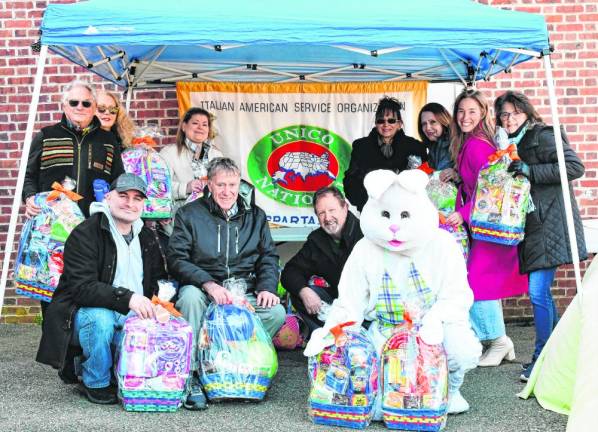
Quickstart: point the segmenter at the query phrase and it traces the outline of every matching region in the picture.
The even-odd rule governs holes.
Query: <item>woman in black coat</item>
[[[562,193],[553,127],[542,124],[542,120],[524,93],[508,91],[497,99],[494,105],[497,123],[506,129],[509,136],[509,142],[516,145],[521,160],[513,162],[509,167],[509,172],[526,176],[531,184],[531,197],[536,209],[527,215],[524,240],[519,246],[520,272],[529,274],[529,294],[533,309],[536,334],[535,350],[530,364],[526,366],[520,378],[527,382],[534,364],[558,320],[558,314],[551,293],[551,287],[558,265],[572,263]],[[569,182],[582,176],[585,170],[581,160],[570,146],[563,131],[563,143],[566,171]],[[571,202],[580,261],[587,258],[582,225],[576,201],[572,197]],[[574,196],[570,182],[569,184],[570,194]]]
[[[361,211],[367,199],[367,193],[363,185],[363,180],[366,174],[373,170],[382,169],[392,170],[397,173],[409,168],[414,168],[418,166],[408,166],[409,156],[416,156],[415,160],[420,164],[428,159],[426,148],[420,141],[406,135],[402,129],[403,124],[400,111],[401,107],[400,103],[396,98],[384,97],[379,101],[375,117],[375,126],[367,137],[360,138],[353,142],[350,163],[348,168],[344,175],[343,185],[345,194],[348,200]]]

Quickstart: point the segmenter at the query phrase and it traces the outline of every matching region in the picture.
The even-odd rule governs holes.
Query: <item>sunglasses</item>
[[[380,125],[386,123],[390,124],[394,124],[398,122],[398,119],[394,118],[382,119],[384,118],[380,118],[375,120],[375,123]]]
[[[119,107],[113,107],[99,106],[98,105],[97,110],[100,114],[103,114],[107,112],[113,115],[116,115],[119,111]]]
[[[93,102],[88,100],[68,100],[68,102],[69,106],[74,108],[78,106],[80,104],[85,108],[89,108],[92,106]]]

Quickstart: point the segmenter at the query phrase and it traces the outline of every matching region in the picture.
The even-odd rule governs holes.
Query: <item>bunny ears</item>
[[[408,191],[415,193],[424,193],[429,180],[427,175],[422,171],[417,169],[403,171],[399,174],[395,174],[392,170],[376,170],[367,174],[364,179],[364,186],[368,194],[371,199],[379,199],[384,192],[392,185],[396,183]]]

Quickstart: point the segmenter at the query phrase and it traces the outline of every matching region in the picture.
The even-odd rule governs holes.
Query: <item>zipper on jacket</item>
[[[222,225],[218,224],[218,242],[217,253],[220,254],[221,250],[221,226]]]
[[[80,194],[81,192],[79,187],[80,183],[81,159],[81,147],[85,137],[84,135],[79,142],[77,135],[67,128],[63,126],[61,127],[74,137],[77,145],[77,169],[75,191]],[[89,157],[88,165],[90,170],[91,164],[91,157]],[[89,155],[91,155],[91,148],[90,146]]]
[[[230,228],[228,219],[227,218],[226,225],[226,229],[227,233],[226,238],[226,255],[225,264],[227,271],[227,278],[231,277],[230,273],[229,262],[229,255],[230,235]]]
[[[236,234],[235,245],[236,253],[238,256],[239,252],[239,228],[237,227],[235,227]]]

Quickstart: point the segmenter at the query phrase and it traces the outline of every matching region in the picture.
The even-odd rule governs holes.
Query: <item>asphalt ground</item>
[[[206,411],[192,412],[182,408],[175,413],[126,413],[120,405],[102,406],[89,403],[76,389],[77,385],[65,385],[59,379],[55,370],[35,362],[34,358],[41,331],[40,325],[0,325],[0,432],[19,431],[84,431],[168,432],[187,431],[323,431],[344,429],[313,425],[307,414],[307,397],[309,388],[306,361],[300,351],[279,353],[279,371],[265,400],[259,403],[229,402],[213,404]],[[520,361],[529,361],[533,342],[533,327],[512,325],[506,329],[514,341],[518,358],[517,362],[507,363],[495,368],[479,368],[467,374],[462,392],[471,405],[471,410],[467,413],[449,417],[446,431],[520,432],[535,431],[549,432],[565,430],[567,417],[540,408],[535,399],[521,400],[515,395],[524,386],[519,380],[521,369]],[[366,430],[387,430],[382,423],[373,422]]]

